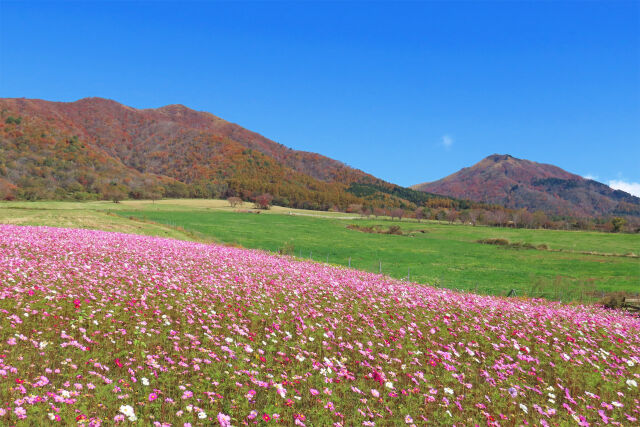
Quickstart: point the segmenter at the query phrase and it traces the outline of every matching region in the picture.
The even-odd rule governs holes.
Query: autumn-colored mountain
[[[438,181],[414,185],[412,189],[458,198],[500,205],[513,209],[526,208],[531,211],[539,210],[558,215],[583,216],[597,216],[614,214],[640,215],[640,198],[619,190],[614,190],[604,184],[575,175],[555,166],[517,158],[507,155],[493,154],[471,167],[465,168]]]
[[[162,194],[171,197],[215,197],[240,196],[246,199],[264,192],[274,194],[276,203],[290,206],[326,209],[332,206],[344,207],[356,203],[374,206],[401,207],[412,208],[432,197],[388,183],[334,160],[318,154],[293,150],[209,113],[195,111],[181,105],[171,105],[155,109],[136,109],[103,98],[87,98],[68,103],[13,98],[0,100],[0,191],[11,196],[30,199],[47,198],[96,198],[100,194],[116,187],[134,197]]]

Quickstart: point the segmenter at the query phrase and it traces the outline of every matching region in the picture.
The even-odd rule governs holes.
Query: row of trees
[[[433,208],[426,206],[422,206],[412,211],[397,208],[389,209],[368,207],[357,204],[351,204],[345,212],[356,213],[365,217],[373,217],[377,218],[386,217],[393,219],[411,218],[418,221],[425,220],[432,220],[445,221],[451,224],[456,223],[502,227],[525,228],[561,229],[568,230],[588,230],[612,232],[640,232],[640,218],[632,217],[626,217],[592,218],[588,217],[578,218],[549,216],[544,211],[537,211],[531,212],[526,209],[515,210],[498,207],[494,207],[490,209],[481,208],[465,209],[458,210],[453,208]]]
[[[453,208],[432,208],[428,206],[423,206],[413,210],[398,208],[389,209],[365,206],[361,204],[351,204],[343,211],[356,214],[363,217],[388,218],[395,220],[410,218],[418,221],[427,220],[445,221],[451,224],[458,223],[473,225],[520,228],[541,229],[588,230],[611,232],[640,232],[640,218],[631,217],[625,218],[620,217],[606,218],[571,218],[551,217],[542,211],[531,212],[526,209],[513,210],[500,207],[489,209],[478,208],[457,210]],[[258,209],[269,209],[274,199],[270,194],[264,193],[253,198],[254,207]],[[241,205],[243,201],[240,197],[231,197],[227,199],[230,205],[235,208]],[[333,210],[338,210],[335,206]]]

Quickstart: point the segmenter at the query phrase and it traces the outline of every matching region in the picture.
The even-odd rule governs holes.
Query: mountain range
[[[53,102],[34,99],[0,98],[0,188],[26,199],[67,198],[91,198],[114,187],[134,197],[146,197],[159,192],[168,197],[216,197],[239,196],[247,200],[263,192],[274,195],[274,203],[301,208],[328,209],[334,206],[344,208],[351,204],[393,207],[411,209],[435,196],[394,185],[320,154],[293,150],[253,132],[208,113],[196,111],[181,105],[170,105],[155,109],[136,109],[103,98],[87,98],[72,102]]]
[[[463,199],[499,205],[514,209],[526,208],[531,211],[539,210],[556,215],[581,216],[630,215],[640,215],[640,198],[619,190],[615,190],[604,184],[568,172],[556,166],[516,158],[509,155],[495,154],[487,157],[473,166],[466,168],[437,181],[415,185],[412,189]]]
[[[518,159],[508,155],[491,155],[477,164],[437,181],[406,188],[385,181],[333,159],[314,153],[294,150],[210,113],[192,110],[182,105],[170,105],[155,109],[136,109],[104,98],[87,98],[72,102],[54,102],[35,99],[0,98],[0,199],[93,199],[117,192],[136,198],[173,197],[205,197],[216,198],[236,196],[249,200],[263,193],[273,194],[275,203],[286,206],[317,209],[346,208],[350,205],[412,209],[430,202],[438,206],[470,207],[475,204],[496,204],[515,209],[541,210],[551,214],[573,216],[640,215],[640,199],[597,182],[585,179],[554,166]]]

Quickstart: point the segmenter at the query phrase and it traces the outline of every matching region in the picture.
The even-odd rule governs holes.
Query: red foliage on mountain
[[[497,204],[513,209],[526,208],[530,211],[541,210],[551,214],[577,217],[616,214],[640,215],[640,199],[622,191],[612,189],[604,184],[575,175],[555,166],[516,158],[509,155],[493,154],[471,167],[466,168],[435,182],[419,184],[412,187],[417,190],[485,203]]]
[[[0,99],[0,141],[5,157],[0,165],[0,175],[20,198],[95,198],[105,187],[110,191],[117,185],[134,197],[148,197],[150,193],[176,197],[218,197],[239,196],[249,199],[263,193],[273,194],[275,203],[298,207],[326,209],[332,206],[345,207],[353,203],[409,207],[415,206],[412,202],[391,194],[397,187],[337,161],[318,154],[293,150],[209,113],[195,111],[181,105],[171,105],[155,109],[136,109],[103,98],[86,98],[75,102],[65,103],[31,99]],[[356,195],[348,190],[352,183],[377,186],[372,194]]]

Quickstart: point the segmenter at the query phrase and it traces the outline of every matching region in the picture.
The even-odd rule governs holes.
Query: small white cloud
[[[611,188],[624,191],[640,198],[640,183],[632,182],[628,182],[621,180],[611,180],[607,183]]]
[[[591,174],[587,174],[582,177],[589,180],[593,180],[596,181],[600,178],[596,175]]]
[[[454,142],[453,138],[450,135],[446,134],[441,137],[441,139],[440,144],[447,150],[451,148]]]

